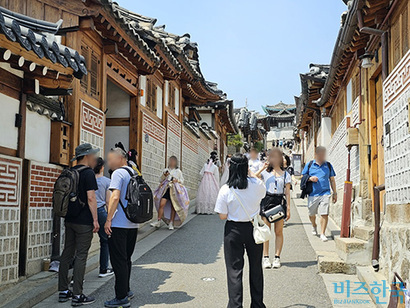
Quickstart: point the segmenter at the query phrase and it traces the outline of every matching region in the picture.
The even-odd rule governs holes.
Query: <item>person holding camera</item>
[[[281,204],[284,214],[280,219],[274,222],[275,240],[275,257],[272,264],[271,264],[269,256],[269,241],[264,243],[263,256],[263,268],[278,268],[281,266],[280,259],[280,255],[282,250],[284,239],[283,233],[284,223],[284,219],[289,220],[290,218],[290,197],[291,177],[289,173],[283,170],[283,152],[278,148],[273,148],[270,152],[268,159],[260,170],[255,175],[263,179],[266,187],[266,195],[261,204],[261,215],[268,226],[271,227],[271,223],[267,218],[265,213],[270,209]]]
[[[220,219],[226,220],[224,234],[224,255],[227,272],[229,302],[227,306],[231,308],[238,307],[243,307],[243,280],[244,255],[245,249],[248,256],[249,264],[249,275],[251,299],[251,307],[258,308],[265,308],[263,301],[263,272],[261,260],[263,253],[263,248],[262,244],[256,244],[253,234],[253,225],[250,220],[256,216],[259,212],[260,208],[259,204],[265,194],[265,187],[263,182],[255,177],[248,167],[248,159],[242,154],[237,153],[231,159],[229,170],[229,178],[227,184],[223,185],[220,189],[214,210],[219,214]]]

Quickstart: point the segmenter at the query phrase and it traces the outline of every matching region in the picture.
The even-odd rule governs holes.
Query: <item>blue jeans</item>
[[[107,212],[104,206],[97,208],[98,216],[98,220],[100,227],[98,233],[100,240],[100,273],[106,271],[108,267],[109,257],[108,239],[108,235],[105,233],[104,226],[106,222],[107,216]]]

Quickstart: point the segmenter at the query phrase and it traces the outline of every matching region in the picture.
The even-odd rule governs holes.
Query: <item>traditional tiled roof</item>
[[[219,110],[223,111],[223,116],[225,120],[229,122],[231,129],[231,133],[238,133],[239,131],[235,117],[233,106],[233,102],[234,101],[225,99],[219,101],[213,102],[209,102],[204,105],[196,107],[194,107],[199,109],[197,110],[206,109],[210,109]]]
[[[262,106],[262,108],[265,112],[267,114],[277,113],[282,111],[283,110],[292,110],[296,108],[297,107],[293,104],[286,104],[282,102],[277,103],[279,104],[272,105]]]
[[[32,94],[27,94],[27,100],[26,104],[28,109],[31,111],[37,112],[38,114],[46,116],[51,119],[56,120],[62,120],[64,116],[64,108],[63,104],[58,101],[42,95]]]
[[[40,59],[45,57],[53,63],[59,63],[63,66],[72,68],[75,77],[80,78],[87,73],[84,57],[74,50],[61,44],[56,34],[62,23],[62,19],[56,23],[52,23],[36,19],[20,14],[13,12],[0,6],[0,33],[4,34],[6,38],[12,42],[18,42],[21,47],[36,54]]]

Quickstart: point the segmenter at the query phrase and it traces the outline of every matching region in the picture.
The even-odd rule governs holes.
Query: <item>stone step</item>
[[[347,274],[351,275],[355,274],[356,269],[355,265],[345,263],[335,252],[327,251],[323,251],[321,252],[317,252],[318,256],[318,269],[320,273],[331,274]]]
[[[370,226],[358,226],[360,227],[355,227],[353,230],[353,237],[354,237],[361,240],[368,241],[372,239],[373,239],[374,229],[374,227]]]
[[[377,285],[382,286],[384,281],[388,288],[389,286],[389,282],[387,282],[385,277],[382,274],[375,272],[371,266],[357,266],[356,268],[357,276],[360,281],[365,283],[365,287],[369,290],[371,290],[371,285],[375,285],[377,282]],[[375,307],[380,308],[385,308],[389,305],[387,304],[389,300],[390,292],[387,293],[385,298],[376,298],[375,292],[368,292],[370,296],[374,303]]]
[[[368,242],[360,239],[354,238],[345,238],[335,237],[336,252],[340,258],[344,261],[349,264],[362,265],[370,265],[370,251]]]

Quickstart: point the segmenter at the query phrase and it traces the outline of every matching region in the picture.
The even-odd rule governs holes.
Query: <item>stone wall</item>
[[[18,269],[19,247],[20,210],[19,210],[21,191],[22,161],[17,158],[0,155],[0,240],[0,284],[10,283],[18,280]]]
[[[181,123],[173,116],[168,113],[167,120],[167,159],[171,156],[175,156],[179,159],[177,160],[180,161],[181,155]]]
[[[383,95],[384,111],[383,115],[385,128],[384,135],[385,182],[386,190],[385,198],[384,219],[381,229],[380,240],[381,247],[380,254],[380,264],[382,273],[391,280],[393,272],[398,272],[405,280],[410,278],[410,149],[409,112],[408,107],[410,96],[410,80],[408,77],[408,68],[410,64],[410,52],[407,53],[383,83]]]
[[[166,132],[165,128],[147,115],[143,113],[143,123],[142,127],[143,131],[142,152],[142,163],[141,167],[144,178],[148,184],[153,190],[157,188],[159,181],[160,177],[165,166],[165,148]]]
[[[203,164],[200,165],[198,161],[198,138],[194,135],[186,128],[184,126],[182,133],[182,151],[181,168],[184,176],[185,182],[185,187],[187,188],[190,199],[195,199],[198,187],[199,175],[200,169],[202,168]]]
[[[30,168],[30,189],[29,202],[28,225],[27,270],[27,275],[29,276],[42,270],[42,259],[51,257],[51,252],[53,220],[52,209],[52,195],[54,182],[62,171],[61,167],[49,164],[40,163],[32,161]]]

